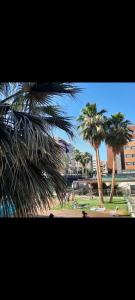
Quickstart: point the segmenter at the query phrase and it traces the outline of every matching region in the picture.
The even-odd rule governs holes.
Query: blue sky
[[[120,112],[124,113],[126,118],[130,120],[133,123],[135,123],[135,83],[76,83],[75,85],[83,89],[82,92],[77,95],[75,100],[68,97],[64,97],[59,100],[57,97],[56,102],[60,104],[65,112],[67,116],[73,116],[73,124],[77,124],[76,119],[79,115],[82,109],[86,104],[88,102],[92,103],[96,103],[98,110],[105,108],[109,112],[105,115],[110,115],[115,113]],[[86,151],[94,154],[94,150],[90,146],[88,143],[84,142],[80,136],[78,132],[72,144],[81,151]],[[100,148],[100,154],[102,160],[106,159],[106,147],[103,143]],[[60,130],[55,130],[55,134],[68,141],[70,141],[65,133]]]

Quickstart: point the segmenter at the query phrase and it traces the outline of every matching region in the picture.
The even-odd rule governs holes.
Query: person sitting
[[[119,207],[117,205],[115,209],[116,210],[111,211],[110,214],[111,215],[114,217],[115,217],[119,215],[118,212]]]
[[[82,211],[82,215],[84,216],[81,217],[85,218],[89,215],[84,211]]]
[[[51,213],[49,216],[49,218],[53,218],[55,216]]]

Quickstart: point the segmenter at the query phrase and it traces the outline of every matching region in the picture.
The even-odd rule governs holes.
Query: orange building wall
[[[135,154],[135,149],[125,149],[125,146],[124,148],[123,150],[124,156],[125,170],[135,170],[135,165],[127,165],[126,162],[135,162],[135,157],[130,157],[132,158],[128,157],[126,159],[125,155],[128,154]],[[113,159],[113,155],[112,150],[111,148],[107,146],[107,166],[108,170],[112,170]],[[133,139],[135,139],[135,125],[132,125],[128,127],[134,131],[133,135]],[[129,142],[126,146],[135,146],[135,141],[130,141],[132,142]],[[117,171],[117,167],[116,165],[116,169]]]
[[[113,164],[113,155],[112,148],[107,146],[107,168],[108,170],[112,170]],[[117,168],[117,166],[115,165],[116,170]]]
[[[135,149],[125,149],[124,147],[124,152],[125,166],[125,170],[135,170],[135,165],[127,165],[126,162],[135,162],[135,157],[130,157],[132,158],[128,157],[126,159],[125,154],[135,154]],[[133,136],[134,140],[135,138],[135,125],[133,125],[129,127],[134,131]],[[128,143],[127,146],[135,146],[135,141],[132,141]]]

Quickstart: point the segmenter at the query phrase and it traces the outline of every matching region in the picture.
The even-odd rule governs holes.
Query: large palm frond
[[[73,135],[73,128],[71,124],[71,118],[65,117],[63,112],[60,107],[52,104],[53,98],[55,96],[59,96],[68,95],[73,97],[81,90],[70,83],[63,83],[59,82],[53,83],[35,83],[27,82],[25,83],[19,83],[14,86],[15,90],[15,94],[13,91],[12,84],[10,84],[9,93],[4,100],[1,100],[0,104],[10,104],[11,108],[18,111],[28,113],[42,117],[47,124],[48,121],[48,127],[53,126],[57,127],[65,131],[72,137]],[[53,118],[48,118],[47,115],[49,115]],[[13,93],[11,95],[11,89]]]
[[[74,97],[77,93],[81,91],[82,90],[76,87],[71,83],[55,82],[43,82],[39,83],[35,82],[31,83],[32,82],[27,82],[25,83],[16,83],[15,90],[14,88],[15,92],[16,93],[10,94],[3,99],[2,103],[8,102],[11,98],[13,102],[18,101],[18,97],[23,94],[25,98],[29,103],[29,105],[32,104],[36,103],[41,104],[47,104],[51,101],[53,100],[54,96],[59,96],[68,95]],[[8,83],[7,86],[13,85],[9,83]]]
[[[65,186],[64,180],[60,173],[63,166],[62,161],[63,154],[62,149],[51,136],[51,131],[52,127],[57,126],[72,136],[72,126],[69,118],[65,117],[60,108],[52,104],[53,97],[57,95],[61,96],[66,95],[74,96],[79,89],[75,88],[71,83],[7,83],[1,83],[0,88],[0,210],[4,216],[9,216],[11,207],[16,216],[27,216],[36,213],[38,207],[46,207],[52,199],[55,191],[61,202]]]
[[[52,105],[48,105],[46,106],[37,106],[34,111],[34,113],[40,115],[45,122],[46,123],[52,128],[55,127],[57,127],[63,130],[72,137],[73,137],[73,131],[74,127],[71,128],[71,122],[72,118],[70,117],[66,117],[64,114],[64,113],[60,107],[61,106]]]
[[[62,165],[62,153],[60,148],[50,136],[45,134],[40,133],[40,137],[42,134],[42,141],[36,138],[33,144],[34,132],[33,131],[29,133],[27,126],[24,127],[20,135],[20,130],[18,133],[10,129],[5,130],[5,124],[0,124],[0,148],[1,152],[0,168],[1,181],[0,186],[0,204],[2,204],[4,215],[8,216],[9,212],[8,205],[13,208],[14,206],[16,216],[25,216],[30,213],[34,214],[36,212],[36,208],[43,206],[45,207],[53,197],[53,193],[55,190],[60,200],[65,186],[64,181],[60,173],[60,169]],[[27,135],[32,137],[28,141]]]

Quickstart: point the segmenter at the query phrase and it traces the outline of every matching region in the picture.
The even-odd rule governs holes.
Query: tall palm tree
[[[75,149],[74,152],[74,158],[77,163],[77,175],[78,173],[79,167],[79,163],[81,159],[81,152],[77,149]]]
[[[80,161],[82,165],[83,169],[83,176],[85,173],[87,164],[92,160],[92,155],[90,153],[86,152],[82,153],[81,154]]]
[[[87,166],[90,161],[92,166],[92,155],[90,153],[86,152],[84,154],[86,163],[85,167],[87,167]],[[88,168],[86,171],[86,175],[88,176]],[[91,168],[90,171],[92,171]]]
[[[0,83],[0,207],[4,216],[10,216],[10,207],[16,216],[27,216],[36,214],[38,208],[49,206],[51,200],[55,191],[60,201],[62,201],[62,196],[65,186],[65,182],[63,178],[60,174],[60,170],[62,166],[62,149],[54,140],[52,132],[53,128],[57,127],[63,130],[72,137],[73,135],[73,129],[70,117],[65,117],[60,106],[54,104],[54,96],[61,96],[68,95],[74,97],[80,90],[70,83],[52,82],[43,82],[39,83],[35,82],[5,83]]]
[[[116,155],[120,153],[123,147],[124,146],[131,140],[132,136],[132,131],[133,130],[129,129],[129,125],[131,124],[129,120],[126,120],[123,114],[119,112],[119,113],[112,115],[111,116],[107,121],[106,124],[106,137],[105,141],[108,146],[112,148],[113,156],[113,160],[112,179],[111,189],[110,196],[110,200],[108,201],[112,202],[113,198],[115,182],[115,173],[116,159]]]
[[[103,198],[102,185],[102,179],[101,175],[100,164],[99,147],[101,143],[105,138],[105,129],[104,131],[105,118],[104,113],[106,112],[105,110],[97,111],[97,109],[96,104],[93,104],[87,103],[85,108],[82,111],[78,119],[80,123],[78,127],[80,130],[84,140],[88,141],[90,144],[94,149],[96,153],[97,174],[98,187],[99,195],[99,203],[102,207],[103,202],[104,202]]]
[[[81,153],[80,161],[82,168],[82,176],[86,175],[85,174],[85,170],[86,160],[83,153]]]

